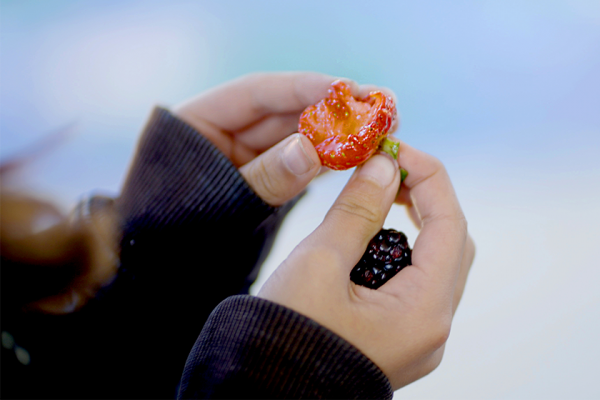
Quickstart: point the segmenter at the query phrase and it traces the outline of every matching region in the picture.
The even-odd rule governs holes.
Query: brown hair
[[[66,217],[62,214],[50,203],[26,194],[6,192],[4,190],[0,196],[0,249],[2,260],[1,270],[2,276],[2,301],[19,307],[62,292],[72,285],[75,278],[85,273],[89,265],[89,239],[85,232],[71,228]]]
[[[33,159],[65,139],[72,129],[68,127],[46,137],[19,156],[0,164],[0,241],[2,298],[3,310],[33,310],[54,313],[70,312],[82,306],[115,273],[118,263],[116,253],[116,221],[111,199],[105,198],[95,215],[91,215],[88,202],[84,211],[81,204],[72,215],[64,215],[50,202],[32,194],[8,189],[6,182]]]

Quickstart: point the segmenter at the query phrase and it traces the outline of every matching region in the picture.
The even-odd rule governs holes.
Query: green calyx
[[[388,154],[395,160],[397,160],[397,159],[399,148],[400,143],[391,140],[386,136],[379,146],[379,150],[380,150]]]
[[[401,183],[404,182],[404,181],[408,175],[408,170],[407,172],[404,168],[400,168],[401,178]]]
[[[400,168],[401,180],[396,197],[399,195],[401,190],[402,184],[408,175],[408,171],[403,168]]]
[[[380,150],[388,154],[395,160],[397,160],[399,149],[400,143],[395,141],[391,140],[386,136],[379,146],[379,150]],[[403,168],[400,168],[401,179],[400,186],[398,190],[398,195],[400,192],[401,186],[404,181],[408,175],[408,171]]]

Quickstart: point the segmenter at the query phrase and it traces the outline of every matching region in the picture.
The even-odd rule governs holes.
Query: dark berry
[[[411,265],[411,250],[408,244],[407,238],[404,233],[391,229],[382,229],[378,234],[373,237],[361,259],[353,269],[350,274],[350,279],[356,284],[364,286],[373,289],[377,289],[398,273],[402,269],[408,265]]]

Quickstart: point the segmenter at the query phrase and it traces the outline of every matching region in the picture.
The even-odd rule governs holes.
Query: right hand
[[[389,379],[394,391],[426,375],[439,365],[450,330],[452,318],[462,294],[468,273],[474,257],[474,244],[467,232],[467,224],[446,170],[439,160],[407,145],[400,144],[399,164],[409,172],[398,201],[406,204],[421,231],[415,243],[412,255],[413,265],[405,268],[377,291],[350,282],[349,273],[361,257],[369,241],[381,228],[392,204],[396,199],[400,179],[397,161],[386,155],[377,154],[357,169],[319,227],[299,245],[271,276],[259,292],[258,296],[286,306],[313,319],[349,341],[379,366]]]

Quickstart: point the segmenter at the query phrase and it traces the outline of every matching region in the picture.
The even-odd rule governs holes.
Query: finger
[[[194,121],[186,120],[186,122],[196,129],[200,134],[206,138],[222,152],[226,157],[230,159],[235,166],[239,167],[255,158],[259,154],[256,150],[237,140],[231,135],[221,130],[211,123],[201,118],[196,118]]]
[[[334,203],[321,224],[310,237],[311,243],[328,251],[333,251],[340,259],[338,264],[344,267],[344,273],[349,273],[362,256],[369,241],[381,228],[392,204],[399,185],[400,177],[396,163],[389,155],[378,153],[372,157],[365,163],[357,168],[343,190]]]
[[[413,223],[416,228],[420,230],[422,226],[422,222],[417,210],[412,202],[410,193],[410,189],[401,182],[401,187],[396,198],[395,203],[405,206],[407,214]]]
[[[360,84],[358,91],[358,97],[361,98],[367,97],[372,91],[379,91],[393,99],[394,103],[397,103],[397,98],[394,92],[390,89],[386,87],[380,87],[375,85],[369,84]]]
[[[410,206],[407,206],[406,210],[408,214],[409,217],[413,223],[416,228],[419,229],[422,227],[422,222],[418,213],[417,209],[411,204]]]
[[[472,237],[468,235],[464,250],[459,273],[454,293],[453,306],[453,313],[455,313],[462,297],[466,284],[467,278],[474,260],[475,254],[475,245]]]
[[[321,176],[327,174],[332,171],[334,171],[325,166],[322,166],[319,172],[318,176]]]
[[[212,89],[174,108],[178,115],[185,119],[203,118],[227,131],[236,132],[270,114],[300,112],[308,106],[327,96],[327,90],[335,78],[327,75],[310,72],[289,72],[285,73],[264,73],[248,75]],[[233,114],[230,110],[237,110]]]
[[[239,134],[236,134],[235,138],[249,147],[255,149],[260,152],[264,151],[293,133],[298,132],[298,125],[300,113],[289,113],[287,114],[278,114],[270,116],[252,125]]]
[[[363,84],[358,87],[358,93],[357,98],[361,99],[366,97],[373,91],[379,91],[388,96],[392,98],[395,104],[397,104],[397,98],[394,92],[390,89],[386,87],[379,87],[375,85],[369,84]],[[394,119],[392,126],[388,132],[389,134],[393,134],[399,128],[401,119],[399,111],[397,111],[397,118]]]
[[[410,191],[411,201],[418,213],[418,218],[421,222],[421,231],[415,243],[412,255],[413,266],[422,269],[426,276],[431,277],[430,281],[443,286],[448,290],[453,290],[460,267],[467,234],[467,227],[465,218],[446,170],[439,160],[404,143],[401,143],[399,153],[399,164],[409,172],[404,184]],[[438,288],[440,293],[444,291]]]
[[[258,196],[262,198],[265,202],[273,206],[279,206],[290,200],[301,192],[319,172],[321,165],[317,153],[309,139],[300,134],[295,134],[281,142],[240,168],[240,172]]]

